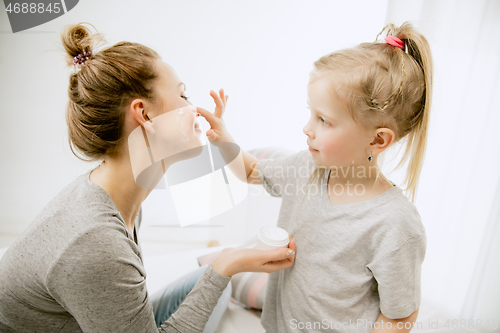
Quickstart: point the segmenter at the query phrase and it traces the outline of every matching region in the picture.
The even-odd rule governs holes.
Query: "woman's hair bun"
[[[94,50],[98,43],[104,42],[104,38],[90,23],[82,22],[83,23],[74,24],[66,26],[61,33],[61,40],[64,48],[67,54],[67,62],[69,66],[73,66],[73,59],[79,54],[90,51],[93,55]],[[90,26],[96,31],[93,34],[88,26]]]

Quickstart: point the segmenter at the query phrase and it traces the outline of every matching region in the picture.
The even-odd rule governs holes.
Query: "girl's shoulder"
[[[375,209],[374,213],[384,217],[383,221],[387,230],[391,230],[391,233],[395,233],[399,235],[399,238],[410,238],[425,234],[425,228],[423,224],[421,216],[415,204],[411,202],[400,187],[394,184],[393,188],[389,189],[390,192],[385,201]]]
[[[255,155],[259,160],[258,169],[262,172],[266,172],[274,174],[279,173],[283,173],[284,176],[298,177],[303,176],[307,176],[314,169],[315,165],[312,159],[310,152],[306,150],[296,152],[282,151],[280,154],[274,153],[267,155]]]

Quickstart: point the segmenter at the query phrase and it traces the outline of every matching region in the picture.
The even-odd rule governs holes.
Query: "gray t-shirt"
[[[369,200],[353,203],[332,205],[328,198],[327,185],[330,170],[326,169],[318,186],[317,179],[312,183],[305,197],[304,193],[315,165],[310,152],[305,150],[283,158],[261,160],[258,166],[259,176],[266,190],[273,196],[283,198],[277,225],[290,233],[296,241],[297,252],[294,265],[290,268],[270,274],[261,321],[267,332],[370,332],[380,313],[391,319],[403,318],[408,316],[420,307],[421,265],[424,259],[426,248],[425,230],[415,205],[409,201],[400,188],[395,185],[383,193]],[[360,193],[363,189],[350,187],[351,194]],[[340,194],[342,189],[336,188],[336,192]]]
[[[202,332],[218,300],[230,279],[216,272],[209,266],[201,278],[179,308],[160,328],[156,327],[152,305],[146,287],[146,274],[137,237],[130,234],[122,217],[107,192],[89,180],[90,169],[70,183],[53,198],[9,248],[0,261],[0,332],[7,332],[198,332]],[[136,230],[141,226],[142,206],[135,222]]]

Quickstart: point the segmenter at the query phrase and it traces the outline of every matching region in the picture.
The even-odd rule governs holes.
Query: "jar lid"
[[[259,231],[258,238],[264,243],[271,246],[279,247],[286,246],[289,242],[289,236],[288,232],[281,228],[277,227],[262,227]]]

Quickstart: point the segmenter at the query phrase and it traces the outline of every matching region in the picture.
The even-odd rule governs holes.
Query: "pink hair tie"
[[[403,41],[399,38],[395,36],[391,35],[386,37],[385,40],[387,43],[396,47],[398,47],[404,50],[404,48],[405,46]]]

